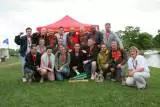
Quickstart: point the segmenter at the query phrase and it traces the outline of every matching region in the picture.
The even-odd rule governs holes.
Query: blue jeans
[[[24,71],[24,66],[26,62],[25,59],[25,55],[24,57],[20,55],[21,63],[21,69],[23,73]]]
[[[122,69],[121,68],[117,68],[116,71],[116,78],[118,81],[121,77]]]
[[[122,68],[117,68],[115,72],[115,74],[114,72],[112,76],[114,76],[111,78],[114,78],[119,81],[122,79],[124,79],[125,75],[125,70]]]
[[[64,78],[68,78],[69,76],[69,72],[65,72],[64,71],[60,72],[56,72],[56,79],[60,81],[64,80]]]

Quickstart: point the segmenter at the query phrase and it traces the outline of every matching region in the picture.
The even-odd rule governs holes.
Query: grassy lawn
[[[27,84],[23,84],[20,79],[20,78],[22,74],[20,71],[20,65],[19,60],[15,58],[11,58],[10,61],[16,64],[9,64],[9,61],[8,61],[4,63],[0,63],[0,107],[130,107],[159,107],[160,103],[160,69],[155,68],[151,68],[151,77],[149,81],[149,88],[144,90],[136,90],[135,88],[131,88],[124,86],[122,86],[118,83],[114,83],[107,81],[103,83],[87,82],[89,83],[68,83],[68,81],[60,82],[57,81],[53,82],[46,82],[43,84],[37,83]]]

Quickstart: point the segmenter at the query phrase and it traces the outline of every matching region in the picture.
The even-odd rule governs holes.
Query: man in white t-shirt
[[[130,57],[128,61],[128,76],[126,80],[126,84],[129,86],[135,86],[139,89],[143,89],[145,88],[147,83],[146,80],[146,79],[150,77],[150,74],[148,66],[146,63],[146,61],[144,57],[144,56],[139,55],[138,53],[138,49],[136,47],[132,46],[130,49]]]

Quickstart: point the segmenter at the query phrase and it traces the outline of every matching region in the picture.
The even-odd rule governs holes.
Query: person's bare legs
[[[44,78],[47,74],[47,70],[45,69],[40,69],[40,71],[39,71],[41,76],[40,83],[43,83],[44,82]]]
[[[111,74],[107,72],[108,68],[109,68],[109,64],[105,64],[103,68],[105,68],[101,70],[103,70],[103,74],[104,78],[105,79]]]
[[[97,66],[96,61],[93,61],[91,64],[91,79],[94,80],[95,79],[94,76],[97,69]]]

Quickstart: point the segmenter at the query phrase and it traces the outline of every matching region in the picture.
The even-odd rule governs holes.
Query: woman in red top
[[[57,46],[58,42],[58,40],[56,36],[55,35],[54,31],[53,30],[49,30],[47,34],[50,42],[49,44],[52,48],[53,53],[55,54],[57,52],[55,50]]]
[[[80,28],[79,38],[80,44],[82,50],[86,50],[88,45],[88,32],[84,32],[86,31],[82,28]]]
[[[49,37],[47,35],[47,29],[46,28],[42,28],[40,32],[33,33],[32,36],[32,43],[38,45],[39,39],[42,38],[45,40],[45,46],[48,46],[50,43]]]
[[[77,43],[79,43],[79,38],[78,33],[77,35],[74,28],[70,28],[70,31],[67,36],[67,46],[69,50],[73,50],[74,49],[74,45]]]

